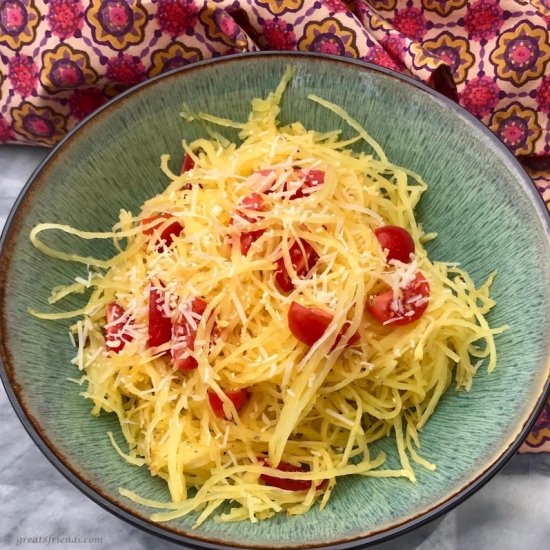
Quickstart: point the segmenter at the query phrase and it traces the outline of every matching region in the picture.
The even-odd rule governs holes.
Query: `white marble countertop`
[[[0,396],[0,549],[33,548],[96,550],[138,550],[145,549],[168,550],[182,547],[155,538],[120,520],[93,503],[60,474],[37,449],[15,415],[2,388]],[[517,456],[492,480],[472,497],[438,521],[388,543],[375,546],[374,550],[514,550],[524,548],[550,549],[550,454]],[[25,182],[37,164],[46,154],[46,150],[11,146],[0,146],[0,231],[4,224],[10,209]]]

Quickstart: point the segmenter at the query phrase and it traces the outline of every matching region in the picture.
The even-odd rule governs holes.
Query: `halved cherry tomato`
[[[299,278],[303,278],[316,263],[319,259],[318,255],[310,244],[304,240],[299,241],[301,242],[296,241],[289,249],[289,254],[292,264]],[[277,262],[277,267],[275,271],[275,281],[279,289],[284,292],[291,292],[295,287],[287,270],[282,256]]]
[[[296,302],[292,302],[288,314],[288,322],[289,328],[293,335],[300,341],[307,345],[311,346],[321,338],[333,319],[333,315],[330,313],[315,307],[310,308],[302,306]],[[348,328],[351,323],[345,322],[333,345],[331,351],[335,348]],[[359,341],[360,336],[356,331],[349,339],[345,346],[351,346]]]
[[[184,371],[196,369],[198,364],[195,358],[188,353],[194,349],[194,344],[196,336],[196,329],[190,324],[185,315],[180,314],[176,320],[172,327],[172,347],[171,354],[173,365],[178,369]],[[191,313],[202,316],[207,306],[206,302],[199,298],[195,298],[191,304]],[[197,325],[200,320],[196,319]]]
[[[241,254],[246,255],[248,252],[251,245],[265,232],[262,228],[251,232],[242,232],[240,236],[240,246]],[[244,207],[245,209],[255,211],[263,211],[265,208],[263,197],[257,193],[252,193],[242,199],[240,205]],[[256,219],[238,210],[238,216],[253,224],[256,220]]]
[[[288,322],[289,328],[293,335],[300,341],[307,345],[311,346],[321,338],[333,319],[333,315],[325,311],[315,307],[311,308],[302,306],[296,302],[292,302],[289,309],[288,316]]]
[[[128,322],[122,319],[125,314],[124,308],[114,301],[106,306],[106,318],[105,337],[107,350],[116,353],[120,353],[127,343],[133,341],[133,336],[124,332],[127,323]],[[131,319],[128,324],[132,323]]]
[[[248,398],[249,393],[247,389],[243,387],[243,389],[225,392],[226,397],[232,402],[237,411],[241,410]],[[209,403],[215,415],[220,418],[227,418],[223,408],[223,402],[219,396],[213,391],[209,391],[208,394]]]
[[[148,347],[155,347],[160,346],[170,341],[172,336],[172,324],[171,317],[167,315],[164,307],[165,301],[165,296],[163,292],[157,289],[151,288],[149,295],[149,306],[148,329]]]
[[[303,197],[308,195],[310,193],[304,193],[304,190],[311,188],[317,187],[325,183],[324,182],[325,172],[321,170],[312,169],[310,170],[296,170],[295,173],[297,176],[304,179],[303,183],[300,188],[298,188],[294,194],[289,197],[291,201],[292,200]]]
[[[399,298],[394,301],[393,291],[389,290],[379,294],[369,297],[366,304],[366,308],[376,319],[384,324],[401,325],[405,325],[416,321],[423,315],[427,308],[430,294],[430,290],[429,283],[422,274],[417,273],[415,277],[406,287],[401,289]]]
[[[175,221],[164,228],[156,242],[157,245],[162,245],[168,247],[172,244],[174,236],[179,236],[183,230],[183,226],[177,221]],[[172,218],[172,216],[168,214],[160,214],[155,216],[149,217],[142,220],[142,225],[149,225],[158,220],[158,223],[148,228],[143,230],[143,234],[150,236],[154,234],[155,230],[163,224],[168,219]]]
[[[267,485],[290,491],[308,491],[314,482],[307,480],[302,480],[286,479],[268,475],[266,474],[260,474],[260,479]],[[285,462],[280,462],[276,469],[285,472],[309,472],[304,466],[295,466]],[[317,484],[316,488],[319,489],[326,483],[326,479]],[[267,461],[264,459],[260,459],[264,464],[268,465]]]
[[[187,153],[186,152],[182,163],[180,174],[182,174],[194,168],[195,164],[193,158]]]
[[[375,230],[375,234],[382,248],[387,250],[387,261],[394,260],[398,260],[404,263],[411,263],[411,255],[415,250],[414,242],[410,234],[402,227],[389,225],[380,227]]]

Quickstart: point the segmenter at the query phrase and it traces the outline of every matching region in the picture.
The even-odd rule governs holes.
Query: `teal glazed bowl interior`
[[[175,71],[134,88],[86,120],[54,150],[30,180],[13,211],[4,232],[0,274],[0,327],[2,378],[14,407],[33,439],[52,462],[87,495],[113,513],[150,532],[192,546],[204,547],[290,548],[330,546],[350,548],[375,542],[405,531],[444,512],[482,485],[519,447],[547,394],[550,346],[550,234],[547,214],[529,179],[500,142],[461,108],[411,79],[359,62],[316,55],[271,53],[228,57]],[[162,191],[168,182],[158,167],[161,153],[171,153],[174,168],[182,161],[181,140],[206,136],[203,125],[184,122],[179,115],[184,101],[193,109],[245,121],[252,99],[274,90],[289,64],[297,70],[282,100],[282,122],[300,121],[307,127],[323,131],[341,128],[346,137],[354,134],[339,118],[306,98],[312,92],[341,106],[359,121],[383,147],[391,161],[421,174],[430,187],[416,212],[426,231],[435,231],[440,236],[428,248],[431,259],[460,262],[480,285],[494,269],[498,273],[492,292],[498,304],[489,316],[491,326],[510,325],[510,329],[497,337],[498,366],[490,376],[481,368],[469,393],[449,389],[421,434],[421,453],[438,467],[433,473],[416,466],[418,481],[353,477],[340,479],[327,508],[298,516],[280,515],[260,523],[220,523],[210,519],[193,531],[194,515],[162,524],[150,522],[151,511],[120,496],[117,489],[122,486],[154,500],[170,499],[164,481],[150,476],[147,469],[128,465],[114,450],[106,434],[110,430],[124,449],[124,443],[115,415],[90,416],[91,403],[78,395],[82,389],[66,379],[79,374],[70,362],[74,352],[68,337],[69,321],[40,321],[27,314],[28,308],[57,311],[81,308],[86,297],[75,296],[57,307],[46,304],[51,289],[87,272],[82,265],[65,263],[40,254],[28,240],[34,225],[43,222],[66,223],[87,231],[109,230],[123,207],[135,213],[146,198]],[[56,232],[44,237],[49,245],[83,254],[108,257],[114,250],[103,241],[83,241]],[[399,464],[392,440],[382,440],[375,446],[389,453],[388,468]],[[234,140],[237,136],[229,130],[224,134]]]

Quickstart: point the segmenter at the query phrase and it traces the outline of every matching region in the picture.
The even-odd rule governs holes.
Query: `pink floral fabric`
[[[350,3],[338,0],[89,0],[0,0],[0,143],[22,143],[52,146],[74,125],[118,93],[139,82],[177,67],[208,58],[239,52],[262,50],[297,50],[319,52],[361,59],[416,77],[453,98],[489,127],[525,165],[550,209],[550,0],[358,0]],[[550,450],[550,402],[526,443],[526,450]]]

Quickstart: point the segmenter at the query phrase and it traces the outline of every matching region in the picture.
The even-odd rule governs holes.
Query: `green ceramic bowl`
[[[516,451],[547,394],[550,344],[550,233],[546,212],[529,179],[500,142],[489,131],[459,107],[415,81],[363,63],[315,55],[270,53],[229,57],[176,71],[135,87],[86,120],[58,146],[35,172],[14,208],[2,238],[0,281],[0,326],[2,378],[13,405],[33,439],[54,465],[94,501],[135,525],[175,541],[207,548],[231,547],[274,548],[333,546],[350,548],[399,534],[448,510],[484,483]],[[150,511],[118,495],[120,485],[157,500],[169,499],[164,482],[149,475],[147,469],[129,466],[115,453],[105,434],[111,430],[123,441],[114,415],[90,416],[90,404],[66,378],[77,375],[69,360],[74,355],[67,336],[68,322],[40,322],[27,314],[27,307],[45,309],[49,290],[82,273],[82,267],[53,260],[36,251],[27,239],[32,226],[43,221],[66,223],[89,231],[110,229],[121,207],[135,211],[146,198],[161,191],[166,182],[159,169],[159,155],[168,152],[181,161],[181,138],[194,139],[204,134],[202,126],[184,123],[179,115],[184,100],[194,109],[242,120],[247,117],[251,98],[273,91],[289,63],[298,69],[282,103],[282,121],[299,120],[308,127],[325,130],[345,127],[340,120],[306,98],[312,92],[342,106],[368,128],[393,161],[420,173],[430,185],[417,213],[425,228],[440,235],[428,249],[433,259],[461,262],[479,284],[495,268],[498,273],[493,292],[498,304],[489,319],[494,326],[509,324],[511,329],[497,338],[498,366],[492,376],[480,371],[470,394],[448,391],[422,434],[422,455],[439,466],[433,474],[418,467],[416,485],[402,479],[345,478],[339,482],[327,509],[295,517],[278,516],[265,522],[226,524],[209,521],[192,531],[194,516],[158,525],[149,521]],[[109,246],[51,234],[48,241],[56,247],[109,256]],[[389,464],[397,464],[391,441],[381,441],[378,446],[390,453]],[[77,297],[67,304],[77,309],[83,302]]]

